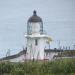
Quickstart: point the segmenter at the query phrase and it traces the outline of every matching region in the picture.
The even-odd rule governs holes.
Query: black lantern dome
[[[29,19],[28,22],[42,22],[42,19],[38,16],[37,15],[36,11],[34,9],[33,14]]]

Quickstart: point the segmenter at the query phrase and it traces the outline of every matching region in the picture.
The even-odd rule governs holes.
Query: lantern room
[[[37,13],[34,9],[33,14],[28,20],[27,25],[27,33],[28,35],[37,34],[43,34],[43,24],[42,20],[38,15],[37,17]]]

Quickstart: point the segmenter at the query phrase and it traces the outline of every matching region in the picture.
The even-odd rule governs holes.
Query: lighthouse
[[[34,60],[32,59],[37,60],[44,60],[45,56],[44,50],[46,45],[46,41],[48,40],[49,36],[45,34],[44,35],[43,27],[43,23],[42,18],[41,18],[38,16],[36,11],[34,9],[33,14],[28,20],[27,23],[27,34],[25,36],[27,40],[27,51],[26,58],[29,60]]]

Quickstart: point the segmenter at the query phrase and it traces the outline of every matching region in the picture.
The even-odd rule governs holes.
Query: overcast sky
[[[71,46],[72,49],[72,47],[75,43],[75,0],[0,0],[0,57],[5,56],[6,51],[9,49],[11,50],[12,54],[15,53],[19,52],[22,48],[24,45],[25,47],[26,42],[25,42],[26,40],[24,36],[24,35],[26,32],[27,21],[30,16],[32,16],[33,12],[33,10],[37,10],[37,14],[42,18],[44,26],[44,29],[48,35],[50,35],[53,40],[54,40],[51,44],[51,48],[55,48],[56,46],[58,49],[58,45],[59,41],[57,40],[60,40],[60,45],[63,46]]]

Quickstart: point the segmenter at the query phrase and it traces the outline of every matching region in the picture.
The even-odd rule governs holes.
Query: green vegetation
[[[64,50],[63,52],[59,52],[57,56],[55,57],[71,57],[75,56],[75,50]]]
[[[63,52],[62,55],[65,56],[75,56],[75,50],[67,50]]]
[[[28,62],[30,61],[22,63],[17,63],[3,62],[0,63],[0,75],[75,75],[75,59],[74,58],[72,59],[64,59],[52,61],[48,62],[49,61],[34,61],[34,62],[32,61]]]

